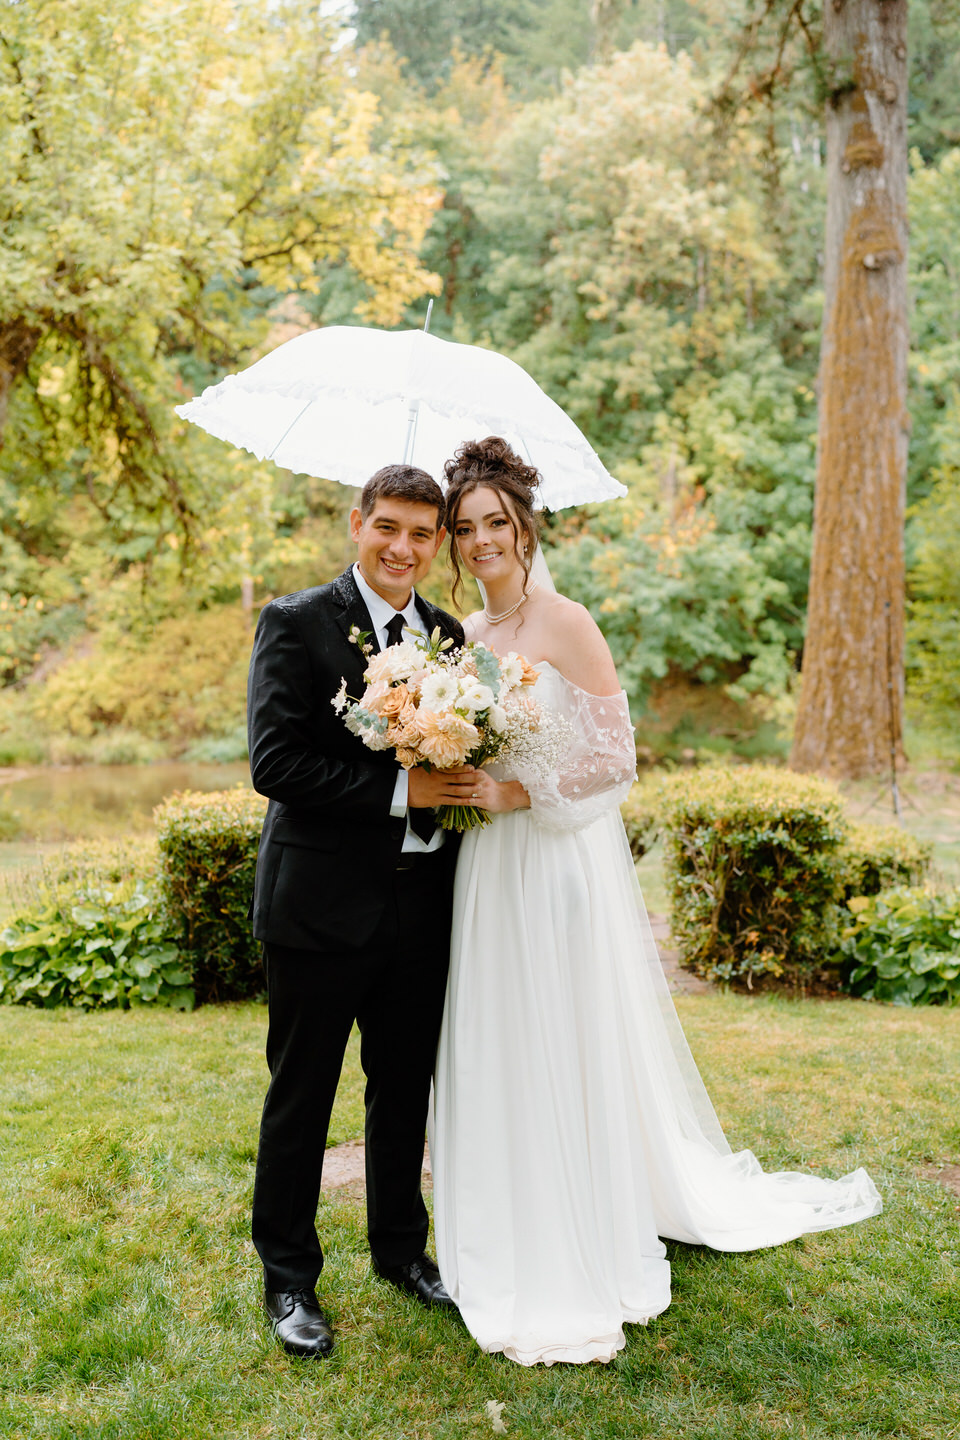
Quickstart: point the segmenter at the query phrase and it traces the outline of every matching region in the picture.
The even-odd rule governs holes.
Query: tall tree
[[[558,90],[565,70],[572,72],[593,59],[627,48],[636,39],[666,45],[671,54],[706,39],[717,27],[716,0],[354,0],[352,16],[360,46],[388,38],[392,48],[407,59],[412,80],[431,87],[445,83],[455,67],[454,51],[470,57],[499,57],[512,92],[529,96]]]
[[[801,692],[791,764],[795,767],[849,778],[879,772],[889,760],[892,742],[899,750],[903,686],[904,524],[907,447],[906,368],[908,341],[906,276],[907,88],[907,0],[832,0],[824,9],[824,48],[831,67],[831,89],[827,106],[827,161],[828,181],[824,321],[821,350],[818,454],[810,596]]]
[[[337,31],[314,0],[78,0],[25,0],[0,7],[0,518],[26,550],[43,549],[62,515],[67,543],[78,528],[78,502],[145,553],[172,527],[205,510],[223,462],[198,476],[190,463],[201,453],[171,412],[175,401],[222,369],[234,368],[267,333],[266,309],[283,292],[314,289],[325,266],[346,264],[359,282],[359,313],[381,323],[397,323],[405,305],[433,285],[417,254],[437,200],[435,167],[410,154],[388,134],[377,142],[377,99],[356,91],[336,50]],[[132,534],[146,513],[147,534]]]

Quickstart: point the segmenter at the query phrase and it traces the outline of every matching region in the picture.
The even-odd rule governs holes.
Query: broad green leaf
[[[84,927],[88,927],[98,923],[106,922],[109,918],[107,913],[102,907],[87,905],[78,905],[71,908],[70,914],[74,922]]]
[[[192,972],[182,967],[174,966],[166,966],[163,970],[163,980],[166,985],[179,986],[189,986],[193,978]]]

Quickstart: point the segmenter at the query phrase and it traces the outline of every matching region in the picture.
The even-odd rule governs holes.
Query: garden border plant
[[[931,848],[892,827],[853,825],[845,818],[840,792],[828,781],[768,767],[711,768],[665,777],[654,786],[653,802],[664,839],[666,876],[672,905],[671,928],[685,966],[704,978],[750,990],[775,986],[803,993],[841,990],[846,975],[838,949],[844,899],[877,891],[892,884],[918,882],[929,868]]]
[[[960,892],[942,895],[922,887],[898,887],[871,896],[859,895],[847,902],[853,918],[843,933],[839,952],[847,988],[858,997],[903,1005],[960,1003]]]
[[[110,1007],[124,1008],[151,1003],[191,1010],[195,999],[190,969],[183,963],[155,877],[156,846],[151,842],[113,846],[84,841],[67,848],[56,860],[42,864],[39,875],[22,888],[15,914],[0,933],[0,1003],[26,1004],[50,1008],[67,1005],[82,1009]]]

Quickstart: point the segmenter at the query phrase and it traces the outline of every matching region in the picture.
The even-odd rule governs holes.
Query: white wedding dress
[[[878,1214],[881,1200],[864,1169],[835,1181],[797,1173],[765,1174],[751,1152],[731,1153],[684,1039],[652,937],[618,808],[635,776],[634,742],[625,696],[594,698],[542,661],[536,699],[566,716],[578,735],[561,772],[548,785],[520,775],[531,795],[531,809],[495,816],[490,826],[464,835],[457,871],[450,977],[437,1065],[431,1135],[436,1240],[440,1273],[478,1345],[523,1364],[610,1360],[624,1344],[623,1324],[648,1322],[670,1303],[670,1271],[660,1236],[728,1251],[753,1250]]]

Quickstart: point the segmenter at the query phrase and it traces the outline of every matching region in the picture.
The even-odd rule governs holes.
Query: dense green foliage
[[[848,902],[854,921],[845,931],[840,947],[846,970],[846,984],[854,995],[901,1005],[960,1003],[960,892],[938,894],[919,888],[888,889],[879,895],[855,898]]]
[[[895,825],[862,824],[853,822],[849,826],[841,853],[843,869],[841,877],[841,893],[848,901],[853,897],[873,896],[881,891],[897,885],[914,885],[923,880],[931,865],[933,847]]]
[[[182,961],[156,884],[153,847],[108,847],[83,844],[68,849],[59,860],[46,864],[0,935],[0,1003],[37,1005],[47,1008],[67,1005],[82,1009],[123,1008],[152,1003],[190,1010],[194,1002],[190,971]]]
[[[628,797],[621,807],[621,813],[630,848],[635,860],[640,860],[656,843],[659,833],[658,809],[653,786],[649,780],[639,780],[634,784]]]
[[[960,564],[958,560],[958,537],[960,533],[960,468],[953,467],[940,470],[929,496],[915,508],[917,535],[912,585],[911,624],[913,643],[911,655],[911,680],[914,690],[936,713],[952,719],[955,724],[960,713]],[[956,439],[960,442],[960,403],[954,411]]]
[[[155,893],[139,884],[123,899],[113,890],[89,886],[76,889],[69,905],[52,904],[25,917],[15,917],[0,934],[0,1002],[37,1004],[48,1008],[68,1004],[83,1008],[110,1006],[123,1008],[152,1001],[180,1008],[192,1008],[191,972],[183,965]]]
[[[437,199],[435,164],[379,123],[376,99],[358,90],[338,49],[339,29],[313,0],[120,0],[106,7],[94,0],[27,0],[2,6],[0,29],[0,484],[0,669],[15,680],[101,614],[109,581],[133,573],[140,603],[155,613],[171,600],[171,572],[183,571],[175,604],[184,615],[237,589],[242,576],[256,574],[274,539],[273,473],[177,420],[174,403],[283,338],[284,296],[314,290],[332,266],[351,276],[359,319],[396,324],[404,306],[434,284],[416,254]]]
[[[846,826],[839,794],[830,783],[767,769],[746,767],[667,777],[658,788],[672,906],[671,929],[686,964],[708,979],[753,984],[767,975],[799,989],[808,987],[833,947]]]
[[[156,810],[157,836],[162,865],[162,888],[170,912],[176,919],[175,933],[183,962],[191,971],[198,1003],[255,996],[264,990],[259,943],[253,939],[248,916],[258,844],[266,803],[256,792],[239,789],[205,794],[187,792],[171,797]]]
[[[835,955],[842,900],[852,905],[891,886],[919,883],[931,867],[931,847],[897,828],[848,823],[838,790],[829,782],[765,768],[737,767],[678,774],[639,786],[625,808],[626,827],[648,845],[656,827],[664,837],[667,878],[671,899],[671,929],[685,964],[707,979],[754,988],[773,984],[801,990],[839,989],[844,980]]]
[[[156,623],[145,648],[140,637],[113,624],[100,629],[94,650],[68,660],[53,673],[38,702],[37,712],[55,732],[88,738],[114,728],[136,732],[148,738],[186,746],[199,736],[225,737],[243,723],[245,687],[253,631],[239,607],[218,606],[195,615],[172,616]]]
[[[253,791],[239,788],[231,791],[175,794],[156,809],[157,845],[131,842],[121,845],[85,842],[71,846],[15,895],[14,913],[0,936],[0,1002],[83,1007],[126,1007],[152,1001],[177,1007],[257,996],[264,990],[259,946],[250,933],[248,912],[265,801]]]

